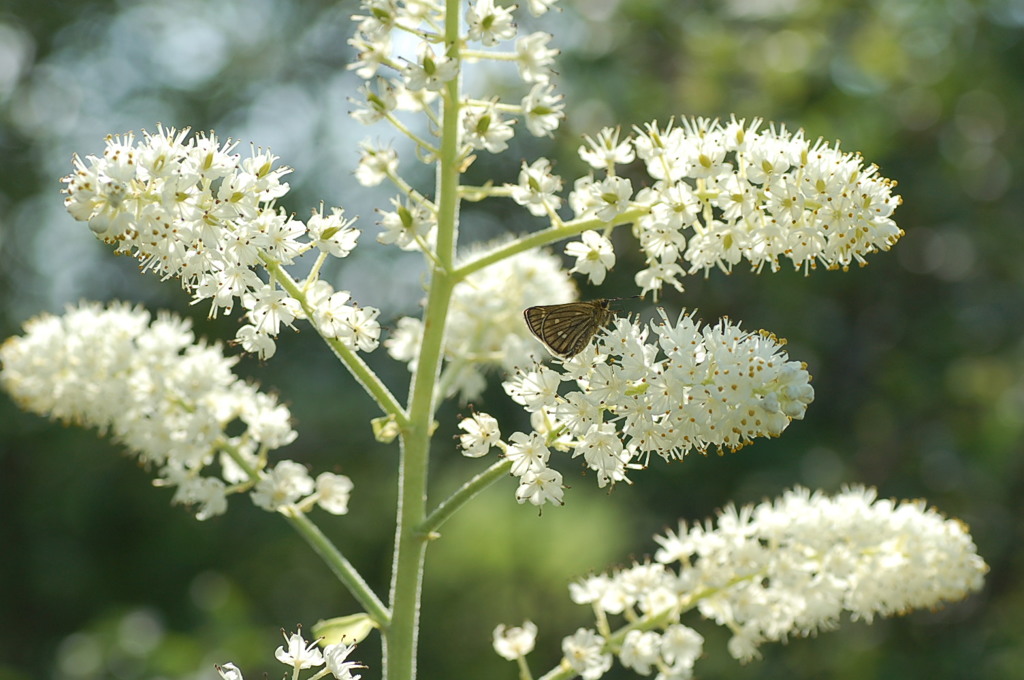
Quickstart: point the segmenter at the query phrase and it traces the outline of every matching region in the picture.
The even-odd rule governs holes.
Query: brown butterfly
[[[610,304],[623,298],[613,298],[529,307],[523,313],[527,325],[531,332],[546,345],[553,354],[569,359],[583,350],[599,330],[606,325],[615,314],[610,308]]]

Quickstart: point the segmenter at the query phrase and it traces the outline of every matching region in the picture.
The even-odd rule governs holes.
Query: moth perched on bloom
[[[616,313],[610,309],[611,303],[623,298],[602,298],[593,300],[531,307],[524,311],[524,317],[529,330],[547,346],[552,353],[563,358],[570,358],[583,350],[589,343],[595,334],[609,322]]]

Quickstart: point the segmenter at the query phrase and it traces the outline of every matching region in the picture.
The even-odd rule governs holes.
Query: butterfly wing
[[[550,306],[536,306],[525,309],[524,313],[524,318],[529,329],[538,339],[543,339],[543,326]]]
[[[567,358],[575,355],[585,348],[593,336],[607,321],[611,314],[608,309],[609,300],[598,300],[532,307],[523,312],[528,327],[554,354]]]

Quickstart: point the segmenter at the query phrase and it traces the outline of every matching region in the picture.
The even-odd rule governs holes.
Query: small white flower
[[[350,114],[352,118],[364,125],[371,125],[383,119],[398,107],[399,84],[385,78],[379,77],[375,80],[376,90],[368,82],[357,89],[362,98],[351,100],[356,107]]]
[[[460,429],[466,432],[459,437],[464,456],[475,458],[483,456],[500,441],[500,432],[497,420],[493,417],[484,413],[474,413],[471,417],[463,419],[459,424]]]
[[[505,455],[512,463],[510,473],[515,476],[522,477],[531,471],[538,472],[544,471],[550,455],[543,436],[535,432],[528,435],[521,432],[516,432],[511,436]]]
[[[264,330],[258,329],[255,326],[247,324],[240,327],[236,334],[236,339],[241,345],[245,351],[255,354],[261,359],[264,360],[271,358],[276,352],[276,343],[269,333]]]
[[[331,215],[323,215],[323,205],[318,211],[314,211],[307,225],[311,241],[316,248],[335,257],[345,257],[353,251],[360,233],[358,229],[351,228],[356,219],[345,219],[343,208],[331,208]]]
[[[428,89],[411,89],[402,81],[394,81],[393,85],[396,104],[396,110],[418,113],[422,113],[428,111],[439,96],[439,91]]]
[[[325,662],[316,640],[308,643],[304,640],[300,629],[295,633],[288,635],[282,631],[288,646],[279,646],[275,652],[275,658],[282,663],[297,670],[321,666]]]
[[[538,630],[536,624],[527,620],[522,626],[508,627],[503,624],[497,626],[493,632],[493,647],[496,653],[507,660],[512,661],[524,657],[533,651]]]
[[[521,404],[531,411],[552,406],[556,403],[557,391],[562,379],[557,372],[545,366],[538,366],[535,370],[519,373],[512,379],[504,383],[506,393],[517,403]]]
[[[254,326],[258,329],[270,335],[277,335],[281,325],[290,325],[295,319],[301,308],[298,301],[282,290],[267,287],[257,290],[243,298],[242,303],[248,310]]]
[[[349,321],[354,308],[349,304],[350,296],[346,291],[333,291],[325,281],[319,281],[316,286],[309,291],[307,298],[314,311],[313,319],[318,330],[324,337],[333,338],[339,337]],[[320,297],[325,293],[327,297]]]
[[[565,659],[573,669],[577,673],[585,680],[597,680],[612,667],[612,655],[603,651],[605,640],[595,632],[581,627],[574,635],[564,638],[562,642],[562,649]]]
[[[580,146],[578,152],[581,159],[593,168],[601,170],[612,170],[616,164],[624,164],[632,162],[635,156],[630,139],[619,143],[620,130],[616,128],[603,128],[595,138],[584,136],[584,145]]]
[[[622,591],[622,596],[630,606],[635,605],[642,613],[655,613],[678,606],[678,581],[675,575],[662,564],[655,562],[641,562],[620,571],[615,578],[615,587]]]
[[[437,56],[429,43],[423,42],[420,47],[417,62],[409,63],[403,70],[406,86],[412,91],[425,90],[436,92],[440,91],[447,82],[455,78],[458,72],[458,62],[444,55]]]
[[[395,244],[404,250],[421,250],[430,243],[436,224],[434,216],[427,207],[418,202],[408,199],[392,198],[391,202],[394,207],[394,211],[388,211],[381,214],[380,224],[384,231],[377,236],[378,242],[385,244]]]
[[[195,514],[197,520],[203,521],[211,517],[223,514],[227,509],[226,485],[223,480],[212,477],[181,477],[171,503],[198,507]]]
[[[512,19],[512,13],[510,9],[494,5],[494,0],[476,0],[469,5],[466,14],[466,24],[468,28],[468,39],[478,41],[487,46],[493,46],[504,40],[510,40],[516,36],[516,27]]]
[[[620,614],[635,603],[634,597],[627,594],[620,580],[611,578],[603,573],[588,577],[577,583],[571,584],[569,588],[572,601],[581,604],[596,603],[605,612],[611,614]]]
[[[224,663],[226,664],[214,666],[220,676],[225,680],[243,680],[243,675],[236,665],[232,663]]]
[[[561,474],[555,470],[548,468],[540,471],[530,470],[520,477],[520,485],[516,492],[516,500],[521,504],[528,501],[535,506],[541,506],[548,503],[563,504],[563,487]]]
[[[603,592],[607,590],[611,580],[608,576],[601,574],[586,577],[577,582],[570,583],[569,587],[570,599],[577,604],[589,604],[600,600]],[[613,613],[609,608],[601,607],[607,611]]]
[[[254,437],[267,446],[278,448],[282,447],[294,441],[297,435],[290,425],[290,413],[287,408],[265,394],[257,393],[254,399],[243,404],[238,414],[239,419],[248,426]]]
[[[619,652],[619,658],[623,666],[634,670],[641,675],[650,675],[651,668],[661,661],[660,649],[661,643],[661,637],[657,632],[649,631],[631,630],[626,634]]]
[[[350,495],[354,485],[349,477],[328,472],[323,472],[317,476],[315,484],[318,505],[329,513],[336,515],[347,514]]]
[[[546,47],[552,37],[550,33],[536,32],[518,39],[515,44],[516,60],[521,76],[526,83],[548,83],[552,75],[552,65],[560,50]]]
[[[746,663],[753,660],[760,658],[759,641],[756,636],[756,630],[752,630],[737,628],[727,644],[727,650],[732,657],[742,663]]]
[[[254,504],[268,511],[275,511],[294,503],[302,497],[312,493],[315,487],[315,483],[304,466],[293,461],[283,460],[264,474],[253,490],[250,495]]]
[[[499,153],[508,148],[507,141],[513,137],[514,133],[510,121],[505,121],[493,103],[483,107],[465,107],[463,117],[463,141],[474,149],[483,149],[493,153]]]
[[[592,426],[601,422],[603,415],[603,410],[600,398],[593,392],[586,394],[579,392],[571,392],[565,396],[564,402],[556,401],[552,409],[552,413],[558,425],[565,428],[565,432],[574,436],[580,436],[589,431]],[[624,381],[621,385],[621,389],[627,389]],[[612,393],[617,392],[613,388]]]
[[[661,653],[663,657],[673,668],[677,675],[684,669],[692,671],[696,659],[700,657],[703,651],[704,638],[695,630],[687,626],[677,623],[669,626],[665,629],[661,642]]]
[[[647,263],[648,267],[638,272],[634,278],[635,283],[641,288],[643,295],[652,290],[657,294],[667,283],[682,293],[683,287],[679,279],[686,274],[677,263],[673,262],[666,263],[655,260]]]
[[[553,86],[549,83],[537,82],[532,88],[521,104],[524,114],[526,126],[531,134],[537,137],[550,136],[553,131],[558,128],[560,121],[564,116],[564,105],[561,95],[555,94]]]
[[[561,199],[557,194],[562,188],[561,178],[552,174],[550,161],[544,158],[540,158],[527,166],[524,160],[517,185],[510,185],[512,199],[517,203],[527,208],[532,215],[539,216],[544,216],[559,209],[561,205]]]
[[[611,242],[603,236],[591,230],[581,234],[581,241],[570,242],[565,249],[565,253],[571,257],[576,258],[576,262],[570,272],[583,274],[587,276],[590,282],[595,285],[603,283],[607,271],[615,266],[615,256]]]
[[[377,186],[387,178],[396,174],[398,169],[399,163],[397,152],[389,147],[378,148],[364,141],[361,145],[361,155],[355,174],[357,181],[363,186]]]
[[[361,676],[353,674],[353,670],[365,668],[365,666],[359,662],[346,660],[349,654],[355,649],[355,645],[349,645],[342,643],[327,645],[324,649],[323,654],[325,661],[327,670],[334,676],[336,680],[359,680]]]
[[[410,370],[414,369],[423,330],[422,321],[412,317],[402,317],[398,321],[396,330],[392,333],[390,338],[383,342],[390,356],[395,359],[410,364]]]
[[[346,67],[355,71],[360,78],[367,79],[374,77],[380,66],[389,62],[391,47],[390,37],[388,31],[381,31],[376,35],[369,35],[370,31],[359,31],[361,32],[347,42],[356,49],[357,54],[356,59]]]
[[[373,351],[378,346],[381,328],[377,319],[381,310],[371,307],[353,307],[341,326],[338,338],[349,348],[363,352]]]
[[[626,480],[626,471],[632,454],[624,449],[622,443],[612,423],[593,424],[578,442],[575,447],[574,456],[582,454],[588,467],[597,473],[597,479],[599,488],[621,481]]]
[[[574,189],[574,196],[570,196],[570,202],[579,217],[586,215],[591,215],[603,221],[610,222],[629,207],[632,194],[632,185],[628,179],[611,175],[600,181],[578,184]]]

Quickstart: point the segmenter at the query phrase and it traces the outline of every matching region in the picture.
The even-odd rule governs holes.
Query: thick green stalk
[[[398,509],[390,595],[392,615],[384,640],[384,676],[386,680],[412,680],[415,676],[416,651],[423,566],[427,537],[418,530],[426,514],[427,472],[433,420],[433,395],[439,367],[444,324],[451,288],[446,277],[435,275],[428,298],[421,354],[413,381],[409,413],[410,424],[402,433],[399,472]]]
[[[416,372],[413,376],[408,407],[408,425],[402,430],[399,475],[398,507],[391,587],[391,623],[384,635],[384,679],[389,680],[414,680],[416,673],[416,657],[423,568],[427,537],[418,530],[426,515],[428,461],[435,408],[435,397],[443,353],[446,319],[455,279],[451,276],[457,239],[460,167],[458,140],[459,83],[456,77],[445,89],[441,145],[437,179],[437,246],[424,316],[423,335]],[[446,0],[445,44],[449,58],[459,60],[459,0]]]

